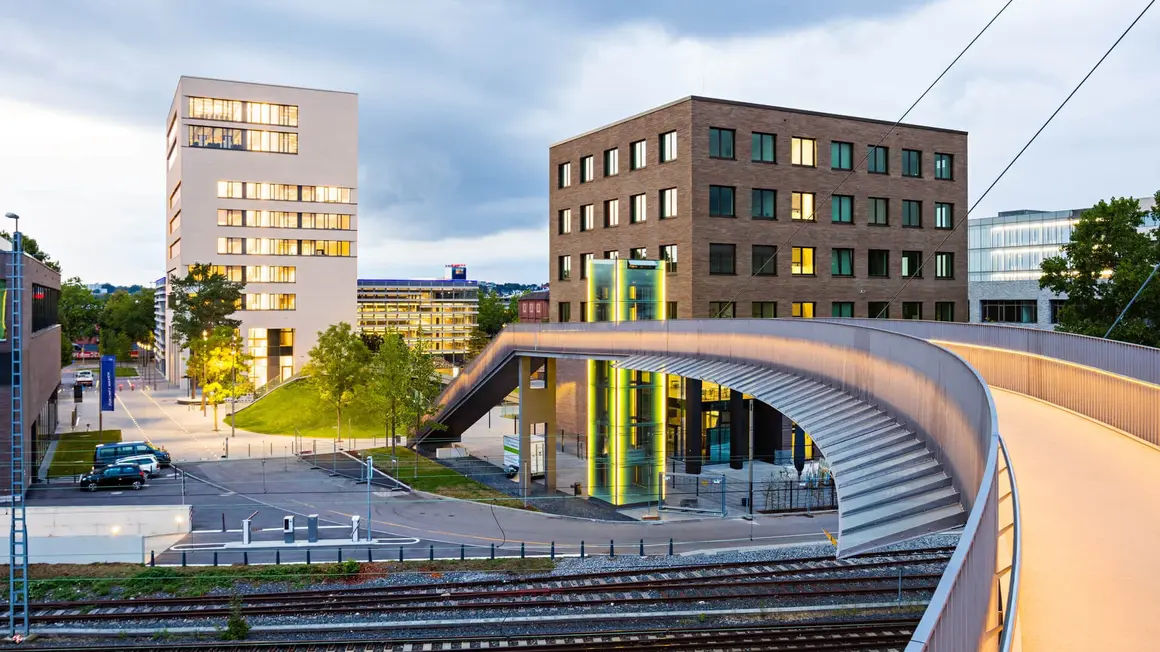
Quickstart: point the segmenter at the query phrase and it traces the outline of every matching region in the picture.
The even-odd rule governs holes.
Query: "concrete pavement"
[[[1155,650],[1160,640],[1160,620],[1155,617],[1156,596],[1160,594],[1160,566],[1153,558],[1160,545],[1160,450],[1105,425],[1039,401],[992,387],[1000,428],[1007,443],[1018,484],[1022,518],[1022,568],[1020,602],[1022,649],[1026,652],[1061,652],[1099,650]],[[1084,472],[1076,473],[1077,463],[1088,467]]]

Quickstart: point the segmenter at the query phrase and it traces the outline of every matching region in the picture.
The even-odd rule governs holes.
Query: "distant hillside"
[[[547,289],[547,284],[500,283],[494,283],[480,280],[479,284],[481,289],[496,293],[505,297],[520,294],[527,292]]]

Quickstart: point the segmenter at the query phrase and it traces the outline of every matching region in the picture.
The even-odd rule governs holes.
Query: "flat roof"
[[[690,95],[674,101],[661,105],[568,138],[552,143],[549,147],[555,147],[579,139],[656,112],[661,111],[686,102],[696,101],[780,111],[823,117],[842,119],[877,124],[935,131],[963,135],[968,135],[966,131],[908,123],[897,123],[892,121],[786,107],[702,96]]]
[[[179,81],[187,79],[216,82],[242,84],[256,86],[260,86],[317,92],[347,94],[358,96],[356,92],[322,89],[287,85],[271,84],[267,83],[204,77],[197,76],[181,75]]]
[[[478,286],[479,280],[453,279],[357,279],[357,286],[399,286],[406,287],[427,285],[455,287],[456,286]]]

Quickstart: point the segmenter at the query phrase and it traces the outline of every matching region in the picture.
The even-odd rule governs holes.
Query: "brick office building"
[[[667,318],[877,316],[896,293],[902,292],[886,311],[887,317],[967,321],[967,232],[950,229],[967,209],[967,133],[914,125],[895,126],[875,150],[891,122],[698,97],[688,97],[550,146],[550,320],[581,321],[587,309],[586,262],[589,258],[630,257],[667,260]],[[561,390],[561,412],[571,412],[563,403],[582,403],[583,384]],[[560,380],[567,381],[567,368],[559,368]]]
[[[43,457],[57,425],[57,405],[61,366],[61,337],[58,313],[60,290],[60,274],[25,253],[24,257],[23,320],[23,384],[25,475],[26,487],[37,475],[36,466]],[[0,239],[0,267],[3,271],[3,279],[0,285],[0,304],[3,308],[3,319],[0,323],[0,414],[5,415],[0,431],[0,454],[4,457],[0,469],[1,493],[5,502],[11,499],[9,488],[11,480],[11,375],[12,353],[11,344],[12,286],[8,279],[11,272],[12,245],[6,240]]]

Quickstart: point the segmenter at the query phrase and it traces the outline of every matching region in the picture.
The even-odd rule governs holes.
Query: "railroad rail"
[[[845,595],[920,595],[935,589],[952,548],[931,548],[903,552],[871,554],[843,559],[812,557],[775,561],[640,568],[599,573],[378,587],[361,587],[275,593],[253,593],[243,596],[242,613],[248,616],[283,615],[293,607],[305,615],[330,615],[356,612],[388,615],[427,611],[461,612],[480,610],[522,608],[583,609],[610,605],[645,607],[712,600],[715,606],[756,599],[831,597]],[[31,621],[42,624],[57,623],[226,617],[230,612],[230,596],[218,596],[104,600],[79,602],[39,602],[31,605]]]
[[[517,636],[414,638],[368,638],[337,643],[332,640],[273,641],[226,643],[153,643],[138,645],[69,645],[71,652],[260,652],[342,652],[348,650],[363,652],[395,652],[464,650],[517,649],[526,652],[574,652],[592,650],[631,650],[638,652],[711,649],[722,652],[761,651],[778,652],[903,651],[918,620],[895,619],[849,623],[828,623],[751,626],[735,628],[676,628],[595,632],[576,634],[540,634]],[[61,650],[51,646],[23,646],[23,650]]]

